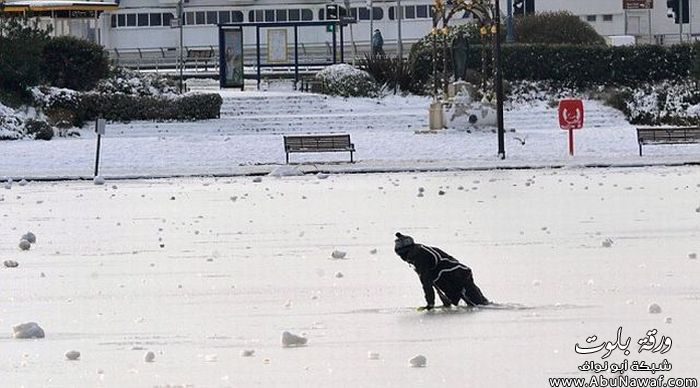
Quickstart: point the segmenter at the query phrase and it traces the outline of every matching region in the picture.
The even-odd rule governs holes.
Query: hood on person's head
[[[395,235],[396,237],[394,250],[400,257],[404,253],[415,244],[415,243],[412,237],[397,232]]]

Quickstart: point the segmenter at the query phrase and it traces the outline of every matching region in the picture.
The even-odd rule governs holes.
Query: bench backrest
[[[346,149],[351,147],[350,136],[348,133],[343,135],[315,135],[293,136],[284,136],[284,144],[286,150],[313,149]]]
[[[700,127],[677,127],[673,128],[637,128],[638,139],[640,142],[651,141],[677,141],[700,140]]]

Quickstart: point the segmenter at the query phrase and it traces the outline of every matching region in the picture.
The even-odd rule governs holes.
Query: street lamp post
[[[498,157],[501,159],[505,159],[505,141],[503,113],[503,82],[501,56],[501,36],[500,38],[501,26],[500,9],[499,0],[495,0],[494,20],[495,26],[495,68],[496,72],[495,76],[495,80],[497,112],[498,140]]]
[[[507,0],[507,32],[506,41],[511,44],[514,40],[513,27],[513,0]]]

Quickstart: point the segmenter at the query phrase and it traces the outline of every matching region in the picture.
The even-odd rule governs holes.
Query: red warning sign
[[[582,100],[578,99],[565,99],[559,101],[559,115],[558,113],[560,127],[565,130],[580,129],[583,127],[584,119],[584,109]]]

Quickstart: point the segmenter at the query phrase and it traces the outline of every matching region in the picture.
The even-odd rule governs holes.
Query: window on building
[[[243,22],[243,13],[240,11],[233,11],[231,13],[233,23],[234,22],[238,22],[236,23]]]
[[[318,13],[318,20],[322,21],[325,20],[325,13],[324,9],[320,9]]]
[[[369,20],[370,16],[369,10],[367,8],[363,7],[362,7],[358,9],[358,19],[361,20]]]
[[[185,15],[185,24],[188,25],[194,25],[195,23],[195,21],[194,12],[186,12]]]
[[[126,26],[126,15],[124,14],[118,14],[117,17],[117,25],[118,27],[122,27]]]
[[[218,12],[214,11],[207,11],[206,14],[206,24],[218,24]]]
[[[113,15],[115,14],[111,15],[111,27],[113,28],[117,27],[117,15]]]
[[[149,15],[150,17],[150,26],[161,26],[163,25],[162,20],[162,14],[158,13],[153,13]]]
[[[416,6],[416,17],[419,18],[427,18],[428,16],[428,6],[424,5],[418,5],[420,6]]]
[[[195,23],[198,25],[202,25],[206,24],[205,13],[206,12],[200,11],[195,13]]]
[[[218,17],[219,23],[229,23],[231,20],[231,13],[228,11],[219,11],[218,13]]]
[[[136,26],[136,14],[127,14],[126,17],[126,26],[130,27],[135,26]]]
[[[389,6],[388,12],[389,20],[395,20],[395,8],[396,7],[392,6],[390,8]]]
[[[298,9],[290,9],[288,13],[288,17],[290,21],[299,21],[300,19],[300,10]]]
[[[137,26],[143,27],[144,26],[148,26],[149,22],[149,17],[147,13],[140,13],[138,14],[137,15]]]
[[[276,21],[286,21],[288,20],[288,16],[287,11],[286,9],[280,9],[275,11],[276,13]]]
[[[302,9],[301,12],[301,17],[303,21],[309,21],[313,20],[313,14],[312,10],[308,9]]]
[[[586,20],[586,21],[591,22],[596,22],[597,18],[597,15],[587,15]]]
[[[415,6],[405,6],[404,9],[404,18],[407,19],[415,19]]]
[[[170,26],[170,23],[173,18],[173,14],[169,13],[163,13],[162,16],[163,26]]]
[[[256,10],[255,13],[255,19],[254,21],[258,22],[262,22],[264,19],[264,12],[261,10]]]
[[[265,22],[274,22],[275,20],[275,11],[273,10],[266,10],[264,11],[265,17]]]
[[[384,15],[383,16],[383,12],[382,8],[378,7],[373,7],[373,15],[372,15],[374,20],[382,20]]]
[[[605,14],[607,15],[603,15],[603,21],[606,22],[612,22],[613,20],[613,15],[611,14]]]

